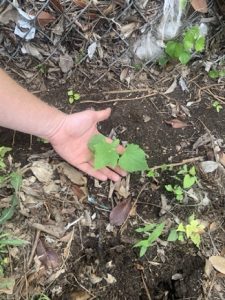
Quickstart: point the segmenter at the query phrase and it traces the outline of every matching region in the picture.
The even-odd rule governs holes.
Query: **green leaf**
[[[19,173],[15,172],[14,172],[10,174],[10,182],[16,193],[17,192],[18,192],[22,184],[22,177]]]
[[[183,194],[181,195],[176,195],[176,200],[180,201],[180,203],[183,199]]]
[[[144,240],[142,240],[135,244],[133,247],[148,247],[149,245],[148,239]]]
[[[28,242],[24,240],[20,239],[10,239],[6,238],[8,239],[0,239],[0,245],[15,246],[21,246],[27,244]]]
[[[174,58],[178,58],[180,56],[178,55],[177,57],[177,54],[180,50],[181,46],[180,48],[180,43],[174,41],[170,41],[166,43],[166,46],[165,51],[170,57]]]
[[[4,158],[6,153],[12,150],[12,148],[1,146],[0,149],[0,158]]]
[[[201,36],[196,40],[195,44],[195,48],[196,52],[202,52],[204,50],[205,46],[205,37]]]
[[[180,223],[178,226],[177,231],[180,232],[185,232],[185,228],[183,224],[184,223]]]
[[[169,237],[168,235],[167,241],[172,242],[176,241],[178,238],[178,234],[176,229],[172,229],[170,232]]]
[[[74,95],[74,91],[73,90],[69,90],[67,93],[68,96],[73,96]]]
[[[196,176],[191,176],[190,174],[186,174],[183,180],[183,187],[184,189],[188,189],[192,187],[195,183],[197,179]]]
[[[174,193],[177,195],[183,195],[183,191],[182,187],[181,187],[177,185],[174,187]]]
[[[196,171],[195,166],[192,166],[189,171],[189,173],[190,175],[195,176],[196,175]]]
[[[219,77],[225,77],[225,70],[220,70],[219,73]]]
[[[161,67],[165,66],[168,62],[169,61],[168,56],[163,56],[159,58],[158,62]]]
[[[94,160],[94,165],[95,169],[101,169],[107,166],[114,168],[117,164],[118,163],[119,155],[116,150],[119,144],[119,140],[116,140],[111,143],[106,142],[106,139],[105,141],[95,145],[94,148],[95,157]]]
[[[93,136],[90,140],[88,144],[89,149],[94,153],[95,151],[95,146],[100,143],[105,142],[106,140],[105,136],[101,134],[97,134]]]
[[[178,240],[180,241],[184,241],[184,236],[183,232],[179,232],[178,235]]]
[[[172,186],[173,185],[165,185],[165,189],[170,192],[173,192],[174,190]]]
[[[77,101],[80,99],[80,94],[79,93],[75,93],[74,96],[74,100]]]
[[[158,224],[152,223],[151,224],[147,224],[146,226],[138,228],[135,230],[136,232],[141,233],[152,231],[156,226]]]
[[[15,279],[13,278],[5,278],[1,277],[0,280],[0,290],[4,290],[7,291],[7,289],[10,293],[11,294],[13,290],[15,283]]]
[[[193,243],[199,248],[201,240],[201,238],[199,234],[197,233],[195,233],[190,236],[190,237]]]
[[[216,79],[220,77],[219,72],[220,71],[215,70],[211,70],[211,72],[210,70],[208,74],[211,79]]]
[[[14,214],[16,205],[17,205],[18,201],[17,197],[15,196],[17,195],[13,195],[12,198],[11,202],[11,206],[9,208],[5,208],[2,212],[0,216],[0,224],[4,224],[7,220],[11,219]]]
[[[160,224],[156,226],[156,227],[151,234],[148,239],[149,243],[150,244],[151,244],[155,241],[156,241],[158,237],[162,234],[165,224],[166,223],[160,223]]]
[[[134,144],[128,144],[124,152],[120,158],[119,159],[118,165],[124,170],[129,172],[144,171],[149,169],[146,159],[146,155],[145,153],[138,145]]]
[[[179,5],[182,10],[184,10],[185,9],[187,4],[187,0],[179,0]]]
[[[69,97],[68,101],[69,101],[70,104],[73,104],[74,102],[74,97]]]
[[[179,61],[183,64],[185,65],[186,64],[190,61],[191,57],[190,53],[183,51],[185,52],[180,53],[179,57]]]
[[[139,256],[141,257],[144,256],[144,255],[146,252],[148,248],[149,247],[141,247]]]

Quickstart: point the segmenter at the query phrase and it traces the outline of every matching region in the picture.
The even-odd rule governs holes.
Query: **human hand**
[[[77,113],[70,115],[65,115],[61,126],[57,130],[54,135],[49,137],[49,140],[57,153],[64,159],[72,165],[90,175],[100,180],[104,181],[108,179],[115,181],[119,181],[121,177],[127,174],[117,166],[114,171],[108,168],[104,168],[100,170],[95,170],[93,167],[93,157],[88,147],[88,143],[90,139],[93,135],[99,134],[97,127],[97,123],[101,121],[105,120],[109,117],[111,113],[111,109],[108,109],[97,111],[88,110]],[[123,150],[123,146],[120,146],[119,152]]]

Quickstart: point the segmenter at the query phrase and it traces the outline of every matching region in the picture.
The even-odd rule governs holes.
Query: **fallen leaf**
[[[225,258],[221,256],[211,256],[209,259],[209,260],[214,268],[218,271],[223,274],[225,274]]]
[[[219,164],[215,161],[203,161],[205,162],[201,162],[200,165],[201,168],[203,172],[207,174],[207,173],[211,173],[215,171],[218,168]]]
[[[188,124],[178,119],[173,119],[169,121],[165,121],[165,123],[170,125],[174,128],[176,129],[183,128],[187,127],[188,125]]]
[[[55,269],[59,266],[60,262],[59,256],[58,255],[54,250],[49,247],[46,246],[43,240],[40,239],[38,242],[36,250],[37,255],[42,264],[49,269]]]
[[[43,27],[47,25],[55,20],[55,17],[49,13],[44,11],[42,11],[38,14],[37,18],[37,21],[39,26]]]
[[[102,281],[103,278],[98,276],[97,275],[93,273],[94,274],[90,274],[89,278],[92,284],[96,284]]]
[[[63,162],[57,165],[57,169],[61,172],[73,183],[77,185],[82,185],[86,184],[87,180],[85,176],[81,172],[77,170],[73,167],[68,164]]]
[[[212,263],[207,259],[206,261],[204,270],[207,277],[209,278],[211,273],[213,269]]]
[[[45,160],[39,160],[32,163],[31,170],[32,172],[39,181],[43,183],[48,183],[51,181],[53,174],[53,170],[50,164]]]
[[[85,8],[87,6],[88,2],[87,0],[73,0],[73,1],[75,4],[76,5],[80,8]]]
[[[87,300],[91,298],[91,295],[89,294],[85,291],[77,291],[72,293],[65,299],[72,300]]]
[[[88,194],[87,187],[81,186],[83,187],[76,185],[72,185],[71,188],[74,194],[78,199],[78,200],[82,202],[83,200],[87,198]]]
[[[165,214],[169,211],[170,211],[171,207],[172,206],[167,204],[168,200],[165,195],[161,194],[161,201],[162,207],[159,213],[160,217],[161,216]]]
[[[110,214],[110,224],[118,226],[122,225],[123,223],[127,218],[132,207],[132,205],[130,199],[125,199],[117,204],[112,210]]]
[[[191,0],[191,4],[194,9],[199,12],[203,13],[207,13],[208,11],[208,9],[207,0]]]
[[[3,293],[10,295],[14,294],[13,293],[13,291],[15,283],[15,279],[13,278],[6,278],[0,277],[0,294]]]
[[[164,94],[168,94],[173,92],[176,88],[177,86],[177,79],[175,79],[171,85],[164,93]]]
[[[60,0],[50,0],[50,2],[54,8],[58,11],[62,13],[64,10],[62,6],[59,1]]]
[[[74,64],[73,58],[68,54],[67,53],[63,55],[60,55],[59,60],[59,67],[60,67],[62,72],[65,73],[67,73],[73,68]]]
[[[21,46],[21,51],[23,54],[27,54],[32,56],[36,58],[41,61],[43,58],[42,54],[40,52],[37,48],[37,47],[33,45],[30,43],[24,43],[22,47]],[[32,75],[33,77],[33,74]]]
[[[108,273],[107,272],[107,277],[104,277],[104,278],[108,284],[112,284],[117,282],[117,281],[115,277]]]
[[[18,16],[18,12],[15,7],[14,7],[10,4],[8,4],[6,8],[4,9],[6,10],[1,11],[0,18],[0,23],[4,24],[5,25],[9,23],[11,21],[16,22]]]
[[[126,24],[122,26],[119,27],[121,28],[119,28],[123,37],[126,38],[130,37],[134,30],[136,30],[138,27],[138,23],[136,22],[133,22]]]

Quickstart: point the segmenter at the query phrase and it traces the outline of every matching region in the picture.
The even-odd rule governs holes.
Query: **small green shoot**
[[[160,176],[160,175],[157,171],[150,168],[148,171],[147,176],[149,178],[155,178]]]
[[[31,300],[51,300],[48,296],[43,293],[42,293],[32,296]]]
[[[146,159],[146,154],[138,145],[134,144],[129,144],[125,147],[125,151],[121,154],[118,153],[117,149],[121,141],[117,140],[110,143],[106,141],[106,139],[103,135],[99,134],[94,136],[93,136],[89,142],[89,148],[94,156],[94,165],[95,169],[100,169],[105,167],[109,167],[113,168],[118,165],[124,170],[128,172],[132,172],[148,170],[148,165]]]
[[[212,105],[216,110],[218,113],[223,109],[222,105],[217,101],[214,101]]]
[[[208,74],[211,79],[216,79],[220,78],[225,77],[225,70],[223,69],[224,70],[220,70],[212,69],[214,70],[210,70]]]
[[[147,236],[147,239],[143,239],[134,245],[133,247],[140,247],[140,251],[139,256],[142,257],[146,252],[161,235],[163,231],[165,224],[165,223],[156,224],[154,223],[152,224],[147,224],[146,226],[136,229],[136,232],[141,233],[143,234],[143,238],[145,236]]]
[[[80,98],[80,94],[71,89],[72,90],[68,90],[67,94],[68,96],[68,100],[70,104],[73,104],[74,102],[79,100]]]
[[[165,52],[170,58],[179,60],[182,64],[186,65],[190,60],[193,53],[198,53],[203,51],[205,47],[205,37],[201,35],[200,29],[199,26],[194,26],[190,28],[184,33],[183,38],[181,41],[168,41],[166,44]],[[164,55],[163,58],[158,62],[161,64],[165,62],[166,62],[165,57]],[[180,5],[185,5],[186,7],[186,1],[182,1],[181,0]]]
[[[178,229],[173,229],[171,230],[167,240],[173,242],[179,240],[179,241],[183,241],[186,239],[191,239],[192,242],[199,248],[201,240],[201,235],[204,231],[205,226],[198,220],[196,219],[195,218],[194,214],[188,218],[188,224],[184,225],[186,224],[180,223],[177,228]]]
[[[0,170],[4,170],[6,168],[6,164],[4,163],[4,159],[7,152],[10,152],[12,149],[8,147],[1,146],[0,149]]]
[[[182,185],[178,184],[172,185],[171,184],[165,185],[165,189],[169,192],[173,193],[177,201],[178,199],[181,203],[184,197],[184,192],[192,187],[197,181],[196,170],[194,166],[190,167],[189,169],[186,164],[180,168],[176,176],[173,176],[177,181],[182,182]]]

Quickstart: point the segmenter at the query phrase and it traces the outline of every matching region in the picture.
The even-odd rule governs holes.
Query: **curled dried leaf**
[[[171,119],[173,120],[165,121],[166,124],[170,125],[174,128],[176,129],[183,128],[187,127],[188,125],[187,123],[182,121],[178,119]]]
[[[225,258],[221,256],[211,256],[209,259],[209,260],[214,268],[218,271],[223,274],[225,274]]]
[[[110,224],[113,225],[119,226],[123,224],[123,223],[127,218],[129,214],[132,207],[132,205],[130,199],[125,199],[117,204],[113,209],[110,214]]]
[[[191,4],[194,9],[199,12],[203,13],[207,13],[208,11],[208,9],[207,0],[191,0]]]
[[[38,14],[37,18],[37,21],[39,26],[43,27],[47,25],[55,20],[55,17],[49,13],[44,11],[42,11]]]
[[[42,263],[42,264],[48,268],[55,269],[59,266],[60,262],[59,262],[60,260],[57,253],[52,249],[51,248],[46,246],[43,240],[40,239],[38,242],[37,246],[36,251],[38,258]]]

